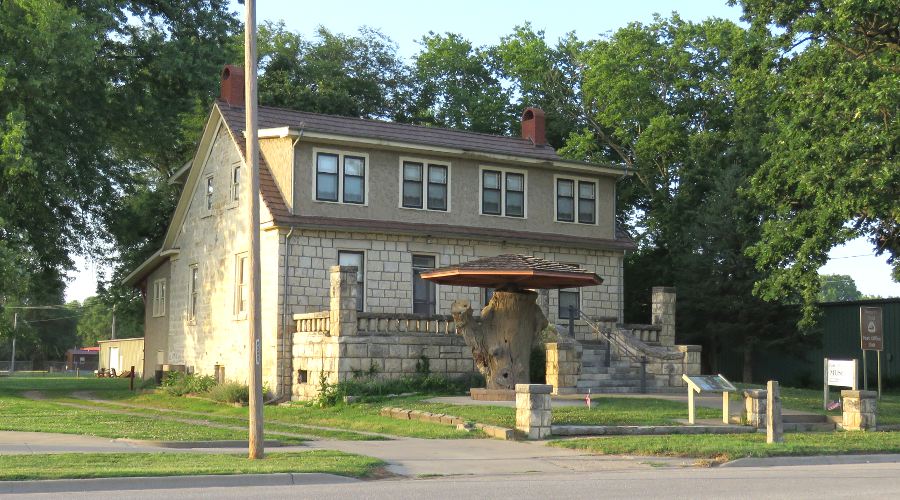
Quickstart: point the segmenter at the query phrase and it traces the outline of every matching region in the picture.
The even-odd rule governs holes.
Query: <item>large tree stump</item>
[[[531,352],[541,332],[548,324],[548,320],[536,303],[537,293],[530,291],[497,291],[493,294],[489,303],[482,311],[480,322],[474,319],[472,309],[468,300],[457,300],[452,304],[451,313],[455,322],[457,333],[463,336],[467,345],[471,348],[476,367],[485,378],[487,389],[514,389],[516,384],[529,384],[529,369]]]

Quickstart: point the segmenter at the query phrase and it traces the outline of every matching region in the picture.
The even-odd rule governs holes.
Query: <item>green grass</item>
[[[619,436],[551,441],[551,445],[561,447],[582,450],[600,454],[684,457],[725,461],[746,457],[791,456],[876,453],[900,453],[900,433],[890,432],[842,432],[824,433],[786,433],[784,444],[766,445],[766,435],[761,433],[726,435]]]
[[[841,409],[829,411],[823,410],[823,393],[821,389],[804,389],[781,387],[781,394],[783,407],[788,409],[826,415],[841,416]],[[890,392],[883,392],[882,397],[878,402],[878,413],[877,420],[879,425],[900,425],[900,392],[892,391]],[[840,388],[832,388],[829,399],[840,400]],[[742,384],[740,388],[766,389],[764,385],[746,385]]]
[[[594,406],[590,409],[584,406],[557,406],[553,408],[553,425],[677,425],[676,419],[687,419],[687,406],[682,403],[665,400],[642,398],[595,397],[593,398]],[[442,403],[425,402],[418,399],[410,399],[402,402],[390,402],[387,406],[449,414],[467,420],[510,428],[515,426],[515,409],[510,407],[479,405],[457,405]],[[697,418],[721,418],[721,410],[702,407],[697,407]]]
[[[243,455],[229,454],[180,453],[129,454],[113,453],[57,454],[0,456],[0,480],[35,480],[77,478],[170,476],[179,476],[209,474],[221,475],[271,473],[326,473],[354,477],[367,477],[384,464],[378,459],[335,451],[315,450],[295,453],[270,453],[262,460],[249,460]]]

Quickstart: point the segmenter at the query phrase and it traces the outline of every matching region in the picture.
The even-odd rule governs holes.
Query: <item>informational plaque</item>
[[[853,388],[856,387],[856,360],[837,360],[827,359],[827,385],[829,386]]]
[[[860,323],[861,345],[862,350],[866,350],[883,351],[883,324],[882,307],[860,306]]]
[[[688,420],[690,424],[695,424],[695,394],[703,392],[722,393],[723,416],[722,421],[726,424],[730,424],[729,399],[729,392],[736,391],[736,388],[726,379],[721,375],[691,375],[683,374],[682,378],[686,383],[688,387],[688,410],[689,416]]]

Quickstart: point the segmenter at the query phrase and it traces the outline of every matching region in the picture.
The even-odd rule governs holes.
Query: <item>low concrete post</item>
[[[353,266],[330,266],[330,321],[329,332],[331,337],[356,335],[357,323],[357,268]]]
[[[745,414],[747,424],[758,429],[766,428],[767,410],[767,390],[754,389],[743,391],[745,407]]]
[[[551,396],[552,386],[544,384],[516,384],[515,388],[516,394],[516,428],[524,434],[526,439],[533,440],[546,438],[550,436],[551,430]]]
[[[546,380],[547,384],[553,386],[553,394],[575,394],[580,365],[574,342],[568,339],[564,339],[557,342],[546,344]]]
[[[780,389],[778,381],[768,381],[767,386],[766,431],[768,444],[779,443],[783,443],[784,439],[783,434],[782,405],[780,395]]]
[[[874,431],[877,427],[877,399],[878,393],[875,391],[841,390],[842,402],[842,411],[843,415],[842,426],[843,430],[854,431],[858,430],[865,431]]]

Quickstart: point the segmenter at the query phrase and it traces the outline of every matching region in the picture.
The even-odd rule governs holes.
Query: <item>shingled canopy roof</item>
[[[505,254],[494,257],[481,258],[461,264],[437,269],[421,274],[421,278],[440,284],[458,286],[471,286],[501,289],[551,289],[589,286],[602,284],[603,280],[597,275],[574,265],[559,263],[532,256],[513,254]]]

